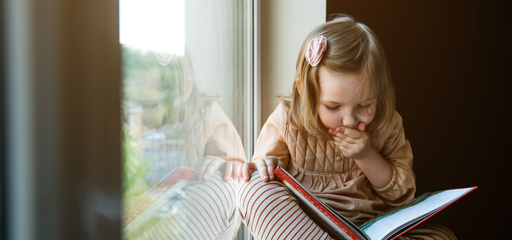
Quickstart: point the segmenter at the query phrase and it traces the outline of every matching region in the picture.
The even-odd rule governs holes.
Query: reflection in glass
[[[221,62],[204,63],[205,57],[199,57],[205,46],[197,40],[208,36],[195,36],[193,41],[187,41],[189,50],[185,51],[185,35],[193,36],[190,32],[185,34],[185,29],[196,29],[206,26],[195,20],[184,22],[197,14],[189,10],[195,7],[201,12],[220,17],[224,23],[221,27],[232,30],[233,21],[218,9],[233,8],[228,1],[217,7],[206,6],[198,7],[199,1],[185,1],[154,0],[148,1],[120,0],[120,38],[123,54],[123,83],[124,141],[123,145],[124,161],[123,178],[125,218],[123,231],[125,239],[233,239],[240,225],[236,209],[235,197],[237,169],[246,159],[241,139],[232,121],[233,109],[238,108],[232,100],[228,106],[229,114],[225,113],[226,104],[218,103],[222,99],[235,99],[225,95],[225,88],[216,93],[206,86],[208,95],[198,88],[205,83],[197,80],[197,74],[219,69],[225,75],[209,74],[208,85],[227,86],[231,95],[235,79],[234,53],[220,53],[223,57],[230,56],[225,65]],[[211,29],[204,32],[216,32],[209,43],[233,41],[233,34]],[[195,61],[196,54],[199,59]]]

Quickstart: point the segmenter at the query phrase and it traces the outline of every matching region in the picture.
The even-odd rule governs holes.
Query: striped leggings
[[[241,219],[251,232],[255,239],[332,239],[329,235],[318,226],[300,207],[297,201],[292,195],[288,193],[283,184],[277,181],[263,182],[260,177],[258,171],[253,172],[249,182],[240,182],[238,187],[237,200]],[[448,240],[456,238],[452,232],[444,226],[431,224],[422,224],[396,239],[404,240],[417,239],[434,240],[441,239]]]
[[[235,198],[236,192],[236,183],[232,180],[224,182],[222,172],[218,171],[208,181],[204,182],[200,180],[191,182],[187,187],[185,192],[159,220],[141,235],[140,239],[209,239],[234,239],[240,225],[240,221],[237,214]]]

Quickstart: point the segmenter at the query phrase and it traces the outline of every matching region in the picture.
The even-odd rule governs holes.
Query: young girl
[[[401,116],[395,111],[394,96],[389,70],[382,47],[372,30],[347,15],[343,15],[317,27],[308,35],[301,48],[297,63],[296,75],[291,102],[282,102],[270,116],[260,132],[252,162],[244,163],[241,175],[243,180],[239,186],[237,199],[242,220],[256,239],[330,239],[329,235],[311,220],[280,182],[274,180],[273,172],[277,166],[284,168],[304,186],[331,207],[358,225],[372,217],[404,203],[413,198],[415,191],[415,178],[412,168],[412,149],[405,136]],[[456,239],[448,228],[437,225],[419,225],[400,239]]]

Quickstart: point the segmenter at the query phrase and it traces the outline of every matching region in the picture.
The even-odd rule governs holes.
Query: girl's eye
[[[359,108],[362,109],[366,109],[372,107],[373,103],[371,102],[365,102],[367,103],[361,104],[360,103]]]
[[[369,114],[369,112],[370,112],[372,108],[372,104],[371,103],[369,104],[361,105],[359,106],[359,110],[360,112],[365,114]]]
[[[331,106],[325,105],[327,109],[331,110],[335,110],[339,108],[339,106]]]

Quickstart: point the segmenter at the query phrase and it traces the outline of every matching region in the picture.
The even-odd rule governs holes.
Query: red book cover
[[[358,229],[356,225],[355,225],[347,219],[340,215],[312,194],[306,189],[287,172],[283,168],[277,167],[274,172],[274,175],[287,186],[291,193],[295,196],[306,213],[320,226],[333,237],[336,237],[340,239],[369,239],[364,233]]]

